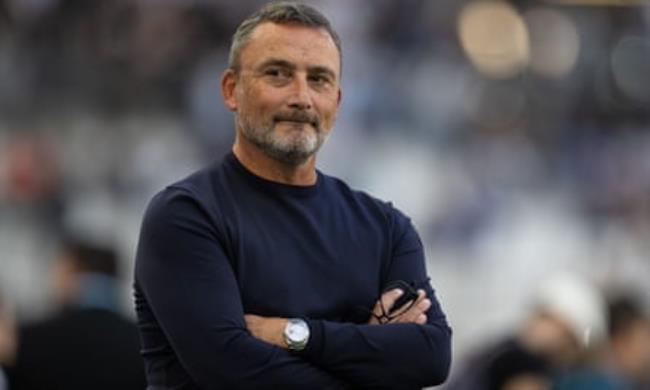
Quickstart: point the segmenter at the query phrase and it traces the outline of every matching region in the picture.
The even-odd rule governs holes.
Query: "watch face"
[[[299,323],[292,323],[287,330],[287,334],[290,339],[297,342],[303,341],[308,335],[308,330],[303,324]]]
[[[310,335],[309,326],[304,320],[300,319],[290,319],[285,329],[284,334],[285,341],[287,345],[288,349],[297,351],[301,350],[305,348],[308,342]]]

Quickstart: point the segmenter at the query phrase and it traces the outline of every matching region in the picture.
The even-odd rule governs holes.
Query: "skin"
[[[256,338],[282,348],[287,348],[283,335],[284,329],[287,323],[287,319],[278,317],[265,317],[248,314],[245,317],[248,329]],[[396,311],[393,318],[389,323],[407,323],[426,324],[427,318],[425,312],[430,308],[431,302],[426,296],[424,290],[419,290],[417,300],[411,307],[410,302],[405,303],[402,309]],[[380,297],[386,310],[390,310],[395,302],[404,292],[399,289],[395,289],[386,292]],[[382,314],[379,301],[374,306],[373,312],[378,318]],[[379,321],[372,315],[368,324],[379,325]]]
[[[610,365],[615,367],[622,372],[626,376],[635,380],[642,380],[646,379],[650,370],[650,322],[646,319],[638,319],[628,325],[625,331],[613,337],[610,343],[610,353],[609,355]]]
[[[53,294],[58,304],[63,305],[70,301],[77,295],[79,290],[78,275],[78,270],[76,269],[72,255],[64,253],[59,256],[54,263],[51,270],[51,279]]]
[[[405,303],[402,308],[390,315],[395,318],[385,323],[410,323],[425,324],[427,319],[425,312],[431,307],[431,301],[426,296],[425,290],[418,290],[418,297],[412,307],[409,308],[410,302]],[[393,306],[395,302],[403,293],[403,291],[399,289],[394,289],[383,294],[381,298],[381,302],[378,300],[373,309],[374,316],[371,316],[369,324],[380,324],[378,317],[381,317],[382,313],[381,304],[386,310],[390,310]]]
[[[549,312],[539,312],[531,317],[521,331],[519,335],[520,341],[529,349],[546,357],[555,365],[559,367],[565,367],[570,365],[577,361],[580,357],[582,349],[576,337],[571,331],[569,326],[564,319],[557,315]]]
[[[15,321],[11,312],[8,307],[0,302],[0,364],[12,365],[15,356],[17,340]]]
[[[300,186],[310,186],[316,183],[316,152],[333,127],[341,100],[340,77],[340,56],[334,42],[325,29],[306,27],[293,24],[278,24],[267,22],[256,27],[240,54],[237,72],[229,68],[223,73],[221,85],[224,103],[235,115],[236,140],[232,152],[248,170],[265,179],[285,184]],[[264,317],[247,313],[245,317],[248,330],[256,337],[266,342],[284,348],[288,348],[282,335],[288,319],[277,317]],[[407,310],[397,311],[391,323],[407,322],[423,324],[427,321],[425,313],[431,305],[424,292],[419,290],[419,296],[414,304]],[[380,298],[388,311],[402,292],[396,289],[384,293]],[[264,143],[274,145],[281,150],[300,151],[299,158],[289,158],[270,152]],[[381,311],[378,301],[374,308],[374,314],[380,317]],[[371,317],[369,324],[380,324],[375,318]]]
[[[504,390],[547,390],[551,389],[551,385],[548,379],[542,376],[537,375],[533,374],[523,374],[515,377],[511,379],[504,384],[502,388]]]
[[[333,41],[326,30],[293,25],[283,25],[272,23],[263,23],[254,30],[247,44],[240,53],[239,64],[240,71],[226,70],[222,78],[222,92],[226,106],[235,113],[236,138],[233,151],[243,165],[257,175],[266,179],[286,184],[306,186],[315,184],[317,177],[315,168],[316,150],[303,161],[289,163],[271,155],[245,135],[252,132],[265,135],[274,142],[286,145],[314,144],[314,139],[327,137],[333,126],[341,99],[339,54]]]

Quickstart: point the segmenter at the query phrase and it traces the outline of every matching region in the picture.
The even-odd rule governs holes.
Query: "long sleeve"
[[[167,347],[163,343],[168,342],[183,368],[197,385],[204,389],[227,388],[268,388],[274,385],[284,389],[297,388],[339,389],[347,386],[325,371],[286,351],[256,339],[247,331],[237,282],[229,259],[224,250],[223,239],[202,207],[184,192],[171,189],[159,194],[151,203],[144,218],[136,260],[136,296],[141,290],[142,298],[136,300],[143,340],[143,355],[154,355]],[[168,378],[165,374],[149,385],[167,385]],[[163,331],[156,334],[150,327],[158,327]],[[158,342],[162,336],[167,340],[162,343]],[[153,323],[143,323],[150,317]]]
[[[302,354],[306,359],[361,388],[411,389],[439,384],[445,381],[448,375],[451,359],[451,332],[434,292],[427,280],[423,250],[419,237],[408,219],[394,209],[396,215],[394,230],[396,238],[394,245],[392,259],[385,281],[402,280],[409,282],[423,283],[419,288],[424,288],[432,304],[427,313],[428,320],[426,325],[408,324],[363,325],[316,320],[309,320],[313,335],[309,345]]]

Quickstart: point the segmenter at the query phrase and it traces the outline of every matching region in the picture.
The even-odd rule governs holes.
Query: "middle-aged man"
[[[244,388],[319,389],[364,388],[412,389],[443,383],[449,372],[451,331],[427,278],[422,244],[409,219],[391,205],[349,188],[344,182],[315,170],[315,155],[332,129],[340,102],[341,52],[339,39],[324,16],[312,7],[291,3],[270,3],[241,23],[233,38],[228,68],[224,73],[221,86],[225,104],[235,115],[236,142],[225,158],[164,189],[152,199],[144,218],[137,254],[135,277],[135,299],[149,389],[223,389]]]

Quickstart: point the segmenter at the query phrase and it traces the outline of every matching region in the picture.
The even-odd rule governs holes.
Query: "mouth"
[[[313,123],[311,122],[298,121],[290,120],[279,120],[275,122],[278,123],[284,123],[294,126],[310,125],[313,127],[315,127]]]
[[[317,119],[310,118],[306,117],[295,118],[289,117],[275,117],[274,120],[275,123],[279,123],[283,122],[289,124],[293,126],[304,125],[311,125],[314,129],[318,129],[319,124]]]

